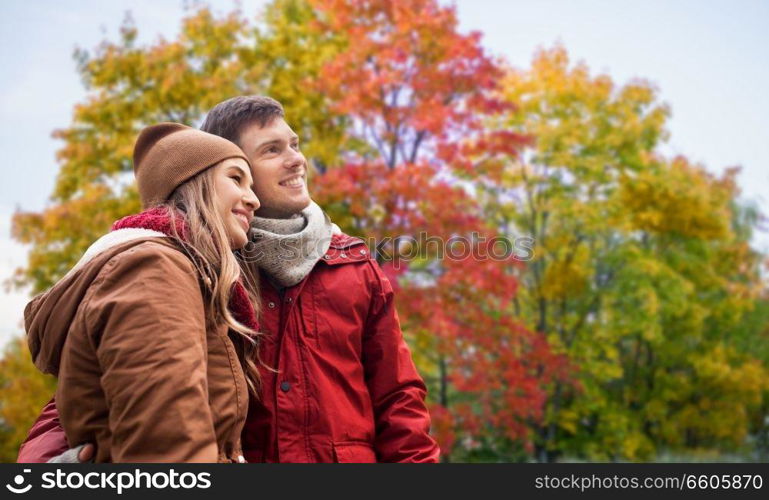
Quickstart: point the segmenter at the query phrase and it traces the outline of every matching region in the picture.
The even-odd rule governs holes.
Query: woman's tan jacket
[[[192,261],[167,237],[140,238],[114,243],[79,265],[49,291],[34,298],[25,311],[28,339],[35,363],[42,371],[58,376],[56,400],[61,422],[71,447],[86,442],[96,442],[96,462],[236,462],[242,460],[240,437],[246,416],[248,401],[247,384],[226,324],[206,329],[203,295]]]

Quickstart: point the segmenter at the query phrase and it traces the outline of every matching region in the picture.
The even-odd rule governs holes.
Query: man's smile
[[[295,175],[279,182],[280,185],[284,187],[297,188],[304,187],[304,175]]]

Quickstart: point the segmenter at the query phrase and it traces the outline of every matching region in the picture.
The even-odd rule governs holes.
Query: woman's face
[[[214,166],[214,187],[216,195],[216,209],[224,223],[232,249],[242,248],[247,243],[250,224],[256,210],[260,207],[260,203],[253,191],[253,182],[249,167],[246,161],[240,158],[226,159]]]

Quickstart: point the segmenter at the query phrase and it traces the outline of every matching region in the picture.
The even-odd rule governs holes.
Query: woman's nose
[[[260,202],[254,192],[250,188],[243,198],[243,202],[253,211],[259,210],[260,206]]]

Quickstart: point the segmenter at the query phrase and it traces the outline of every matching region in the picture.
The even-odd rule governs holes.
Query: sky
[[[743,167],[739,180],[744,199],[755,202],[769,214],[769,96],[769,0],[710,1],[658,0],[631,1],[579,0],[461,0],[456,2],[461,31],[477,30],[483,32],[483,45],[494,55],[503,57],[514,67],[527,68],[536,50],[562,43],[573,61],[584,61],[594,74],[606,73],[619,85],[639,77],[656,84],[662,100],[671,107],[670,139],[661,151],[667,154],[683,154],[718,174],[731,165]],[[16,267],[25,265],[27,249],[10,238],[10,219],[15,210],[38,211],[45,207],[59,167],[54,156],[61,143],[51,138],[51,131],[69,125],[73,107],[87,94],[79,79],[72,55],[75,47],[91,49],[106,38],[115,40],[125,13],[129,10],[139,30],[139,42],[152,42],[160,35],[171,39],[178,33],[185,3],[179,0],[69,0],[3,0],[0,6],[0,145],[4,159],[0,184],[0,283],[6,281]],[[29,291],[8,291],[0,284],[0,348],[13,336],[23,333],[21,319]],[[246,16],[255,17],[265,0],[244,0],[239,3]],[[228,12],[236,5],[232,0],[208,1],[217,12]],[[769,236],[759,234],[753,245],[769,251]]]

